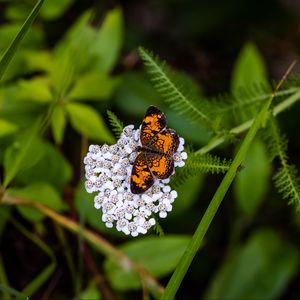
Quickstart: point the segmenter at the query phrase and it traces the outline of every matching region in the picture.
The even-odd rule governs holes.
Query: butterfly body
[[[174,164],[173,155],[179,147],[179,138],[174,130],[167,128],[165,115],[157,108],[151,105],[147,110],[142,122],[140,134],[140,140],[142,145],[135,150],[139,153],[138,154],[133,164],[131,176],[131,192],[135,194],[141,194],[148,190],[153,184],[156,179],[166,179],[172,175],[174,168]]]

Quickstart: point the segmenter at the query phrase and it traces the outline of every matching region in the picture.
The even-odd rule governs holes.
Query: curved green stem
[[[274,94],[265,104],[255,119],[251,120],[250,129],[243,141],[238,152],[235,157],[228,171],[224,177],[199,224],[197,229],[193,236],[191,241],[181,259],[166,288],[164,293],[161,298],[163,300],[168,300],[173,299],[193,259],[200,247],[203,239],[224,197],[236,175],[237,171],[244,159],[247,153],[249,147],[257,132],[265,120],[269,108],[274,96]],[[211,145],[217,145],[225,141],[220,139],[218,144],[215,140]],[[243,130],[247,126],[243,125]],[[299,96],[300,98],[300,91]]]

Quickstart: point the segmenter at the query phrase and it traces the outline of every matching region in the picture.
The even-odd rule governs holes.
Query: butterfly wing
[[[146,157],[145,153],[140,153],[136,158],[132,168],[131,179],[130,187],[133,194],[139,194],[143,193],[147,190],[153,185],[154,181],[154,179],[148,165],[148,161]]]
[[[152,174],[155,178],[164,179],[165,179],[171,176],[173,172],[174,168],[174,162],[172,158],[168,155],[167,154],[151,153],[146,153],[145,155],[146,157],[148,166]]]
[[[172,154],[178,149],[179,143],[179,137],[175,131],[171,129],[164,129],[164,130],[156,134],[151,140],[149,147],[153,150],[158,152],[167,154],[171,155]]]
[[[143,146],[149,146],[151,143],[151,141],[155,135],[162,131],[166,126],[166,118],[164,114],[157,108],[154,106],[150,106],[147,110],[143,119],[143,121],[141,127],[140,139]]]

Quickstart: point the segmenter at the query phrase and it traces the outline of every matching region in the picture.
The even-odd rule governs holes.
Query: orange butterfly
[[[134,194],[141,194],[148,190],[153,184],[156,178],[161,179],[166,179],[173,173],[174,165],[173,155],[179,147],[179,138],[175,131],[166,127],[166,117],[159,109],[154,106],[150,106],[147,110],[142,123],[140,134],[140,140],[143,147],[138,147],[137,151],[140,152],[137,156],[132,167],[131,178],[131,192]]]

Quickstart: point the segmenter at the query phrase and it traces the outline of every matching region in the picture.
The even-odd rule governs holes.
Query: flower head
[[[102,210],[102,220],[108,228],[115,226],[117,230],[129,235],[136,236],[140,234],[144,234],[155,224],[155,220],[151,215],[158,214],[160,218],[165,218],[172,209],[172,204],[177,196],[177,192],[168,185],[170,180],[166,179],[162,180],[156,179],[152,187],[142,194],[133,194],[130,189],[130,182],[132,167],[137,155],[137,147],[141,146],[140,139],[140,129],[135,130],[133,125],[129,125],[124,128],[120,138],[116,144],[109,146],[105,144],[101,146],[97,145],[90,145],[89,150],[84,159],[86,180],[84,185],[88,193],[98,192],[94,199],[94,208]],[[184,150],[184,139],[180,137],[177,151],[173,154],[174,168],[184,166],[184,161],[187,157],[187,153]]]

